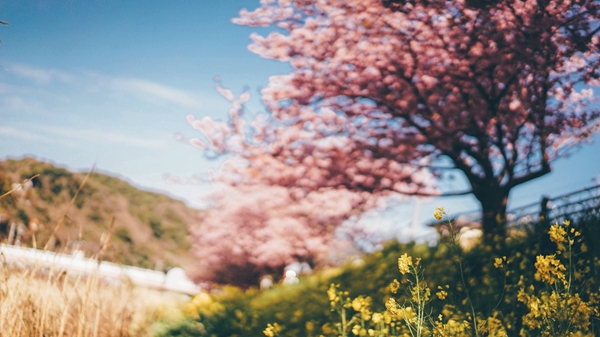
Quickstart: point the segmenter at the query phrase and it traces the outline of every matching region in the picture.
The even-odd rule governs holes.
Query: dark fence
[[[600,184],[552,198],[547,196],[543,196],[540,202],[529,204],[515,209],[508,212],[507,217],[510,224],[520,224],[528,222],[536,222],[543,220],[550,222],[561,222],[564,220],[576,220],[581,217],[600,214]]]
[[[518,226],[523,224],[534,223],[543,220],[549,222],[561,222],[564,220],[576,220],[582,217],[593,215],[600,215],[600,184],[595,186],[590,187],[579,190],[555,197],[543,196],[540,201],[532,203],[519,207],[507,211],[507,220],[509,225]],[[473,223],[480,222],[480,211],[458,214],[454,219],[460,219],[464,223]]]

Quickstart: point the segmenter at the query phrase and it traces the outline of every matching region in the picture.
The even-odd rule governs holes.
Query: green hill
[[[103,256],[103,260],[147,268],[176,266],[189,267],[193,261],[189,253],[190,244],[187,239],[187,226],[198,222],[198,210],[187,207],[184,203],[161,194],[141,190],[118,178],[99,173],[92,173],[69,209],[69,205],[87,173],[73,172],[32,158],[0,160],[0,195],[10,191],[14,186],[35,175],[40,174],[24,187],[0,199],[0,242],[8,241],[11,224],[20,232],[21,245],[42,248],[49,242],[50,250],[70,252],[78,248],[88,257],[98,253],[102,236],[108,234],[110,225],[114,216],[114,227],[110,246]],[[56,229],[59,220],[66,214],[62,225]]]

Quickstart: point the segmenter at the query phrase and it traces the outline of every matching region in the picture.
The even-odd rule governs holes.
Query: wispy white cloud
[[[45,110],[43,104],[35,100],[25,98],[20,96],[15,95],[7,96],[0,99],[0,107],[6,112],[12,112],[35,111],[40,111],[40,112]]]
[[[145,80],[130,78],[114,78],[112,81],[112,88],[119,91],[124,91],[138,95],[147,100],[156,100],[157,98],[189,108],[201,108],[207,106],[197,96],[186,91],[173,88],[157,83]]]
[[[81,71],[77,73],[70,73],[54,69],[47,69],[21,64],[7,65],[7,70],[18,77],[30,79],[40,86],[58,82],[70,85],[74,90],[67,91],[69,96],[77,95],[77,91],[98,94],[99,90],[108,89],[114,92],[131,96],[149,102],[166,102],[186,108],[197,109],[203,109],[223,106],[223,101],[216,99],[216,95],[210,95],[179,89],[156,82],[134,77],[113,77],[89,71]],[[5,83],[0,83],[0,93],[6,93],[10,91],[20,93],[24,91],[41,90],[43,88],[37,88],[17,86],[10,86]],[[65,95],[62,87],[60,91],[52,90],[57,94]],[[45,86],[44,91],[52,87]]]
[[[45,142],[52,140],[39,134],[34,132],[16,129],[11,127],[0,127],[0,136],[6,136],[17,139],[31,141],[43,141]]]
[[[48,134],[61,138],[65,141],[69,140],[79,142],[92,142],[96,144],[104,144],[125,146],[141,148],[146,148],[159,150],[166,149],[168,146],[164,139],[145,138],[120,132],[106,131],[90,129],[77,129],[55,126],[37,126],[36,129]]]
[[[15,140],[38,142],[47,142],[58,143],[70,148],[74,148],[80,146],[86,146],[90,144],[99,145],[103,144],[111,146],[120,146],[158,150],[164,150],[168,148],[168,141],[165,139],[155,139],[145,138],[120,132],[107,132],[99,130],[87,129],[76,129],[64,127],[33,125],[27,128],[5,127],[0,127],[0,136],[8,137]]]
[[[52,69],[44,69],[22,64],[7,65],[8,77],[3,76],[0,80],[0,117],[7,117],[1,124],[0,135],[31,142],[43,141],[71,148],[81,147],[91,143],[102,146],[112,145],[159,150],[168,149],[172,138],[149,138],[137,131],[118,129],[105,123],[113,116],[119,120],[131,120],[131,113],[120,105],[124,102],[124,106],[135,106],[152,111],[164,108],[165,103],[181,108],[198,110],[219,109],[223,103],[218,96],[185,90],[134,77],[116,77],[85,71],[68,73]],[[90,122],[80,129],[67,122],[73,117],[78,120],[83,116]],[[147,126],[151,129],[157,129],[157,123],[147,119]],[[61,83],[65,85],[35,85],[40,84],[50,84]],[[25,78],[33,81],[13,81]],[[150,106],[139,103],[151,102]],[[139,125],[137,130],[145,129]]]
[[[41,103],[46,100],[65,102],[63,103],[70,102],[70,96],[64,93],[64,90],[56,90],[53,86],[41,87],[36,87],[28,85],[20,85],[4,82],[0,82],[0,98],[4,98],[5,103],[12,99],[23,99],[31,106],[31,102]]]
[[[21,77],[27,78],[33,80],[38,84],[48,84],[52,82],[57,81],[65,83],[69,83],[74,81],[75,77],[67,73],[54,69],[47,69],[37,68],[25,65],[19,64],[14,64],[7,69],[12,72]]]

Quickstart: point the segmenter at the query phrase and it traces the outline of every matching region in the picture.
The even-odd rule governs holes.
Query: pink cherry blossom
[[[262,57],[289,63],[290,73],[271,77],[260,95],[267,112],[254,118],[243,115],[245,97],[232,97],[229,90],[217,88],[233,105],[227,122],[188,117],[188,122],[202,133],[207,153],[228,155],[228,159],[213,178],[242,190],[272,185],[273,197],[289,201],[283,214],[293,214],[274,222],[263,214],[237,218],[239,233],[257,226],[292,226],[320,223],[317,219],[298,218],[292,206],[313,193],[336,191],[361,195],[359,203],[323,203],[329,207],[359,213],[375,203],[363,193],[375,198],[395,193],[419,195],[451,195],[472,193],[481,203],[484,233],[503,233],[504,226],[496,220],[504,216],[509,192],[514,187],[550,173],[552,160],[569,154],[600,127],[595,91],[600,84],[600,2],[593,0],[516,1],[330,0],[298,0],[294,1],[263,1],[254,11],[242,10],[233,23],[254,27],[269,27],[272,31],[265,36],[252,33],[249,50]],[[285,262],[287,258],[308,256],[317,250],[288,245],[275,255],[267,255],[268,248],[259,250],[274,261]],[[436,183],[454,171],[467,181],[469,190],[441,190]],[[242,253],[240,259],[250,252],[248,241],[232,238],[231,246]],[[316,238],[311,224],[308,228],[289,230],[292,237]]]
[[[323,260],[330,246],[339,240],[333,232],[362,201],[359,194],[334,189],[311,192],[307,194],[283,187],[254,185],[234,188],[226,188],[212,196],[213,207],[204,213],[202,224],[190,228],[193,245],[192,251],[198,259],[197,269],[194,273],[197,280],[233,284],[244,286],[257,284],[261,275],[270,274],[279,275],[286,265],[295,261],[301,261],[313,264]]]

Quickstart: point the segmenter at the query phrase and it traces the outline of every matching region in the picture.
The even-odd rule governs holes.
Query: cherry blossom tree
[[[323,261],[328,250],[339,239],[334,235],[335,229],[361,201],[360,195],[334,189],[314,191],[305,195],[299,191],[302,197],[298,197],[293,189],[277,186],[267,186],[256,185],[234,188],[224,188],[214,195],[215,204],[203,215],[203,224],[190,228],[193,245],[192,252],[198,259],[198,263],[193,273],[196,280],[243,286],[256,285],[260,277],[267,274],[280,275],[286,265],[296,261],[309,262],[311,265]]]
[[[260,95],[268,113],[254,116],[243,115],[243,106],[249,95],[234,96],[232,92],[218,86],[218,90],[233,104],[228,121],[188,118],[193,127],[203,132],[204,137],[189,141],[209,153],[231,155],[231,159],[218,174],[218,178],[235,186],[260,184],[315,191],[334,188],[380,195],[395,193],[415,195],[450,195],[473,194],[481,204],[483,229],[486,234],[504,234],[503,222],[509,193],[514,187],[550,173],[552,160],[568,155],[598,129],[598,112],[594,90],[599,85],[600,3],[594,0],[455,0],[384,0],[262,0],[260,7],[252,11],[241,10],[235,24],[273,28],[267,36],[252,34],[249,49],[262,57],[289,63],[291,73],[271,77]],[[458,191],[443,190],[431,182],[443,182],[452,172],[458,172],[468,183],[469,189]]]

